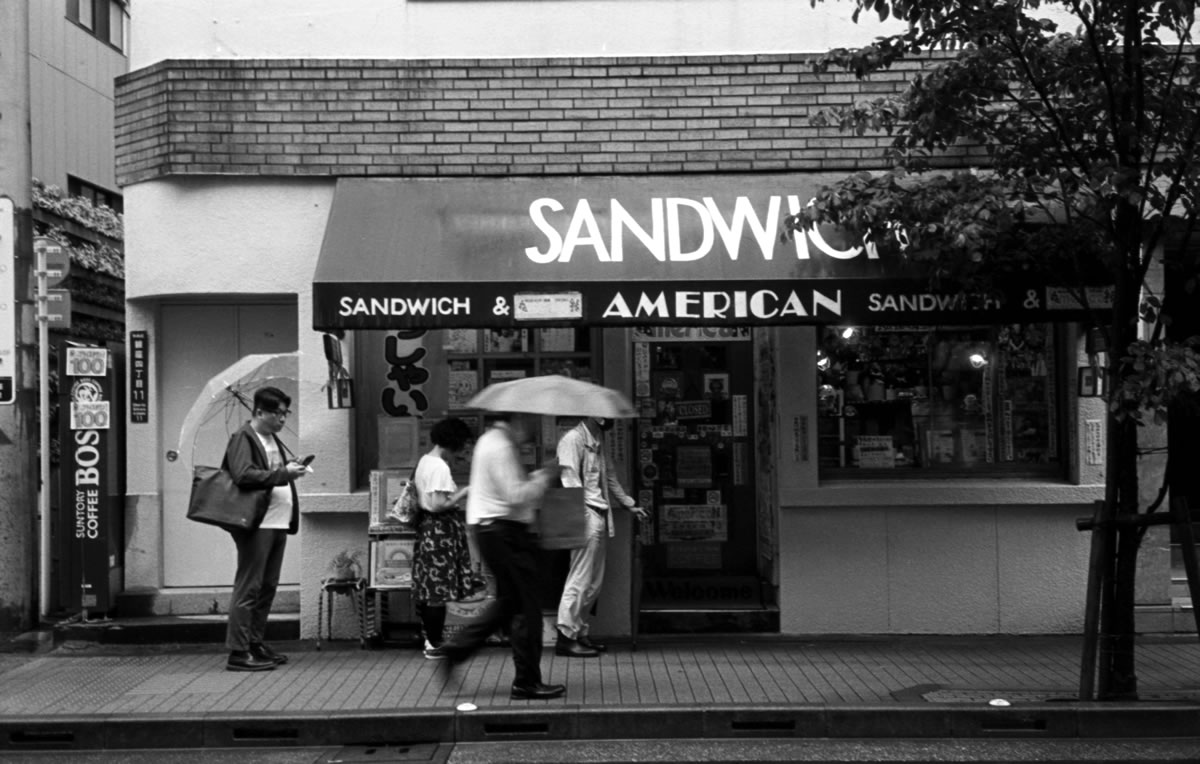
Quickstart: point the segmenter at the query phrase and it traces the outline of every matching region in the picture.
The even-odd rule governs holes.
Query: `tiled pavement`
[[[239,738],[324,744],[341,737],[387,741],[487,739],[498,734],[520,739],[577,739],[589,737],[729,737],[744,733],[828,737],[1043,735],[1061,737],[1160,735],[1200,736],[1200,641],[1193,635],[1141,639],[1136,649],[1140,699],[1121,703],[1078,703],[1080,637],[924,637],[786,640],[777,638],[641,639],[637,651],[619,643],[599,659],[566,659],[547,649],[542,664],[546,681],[567,684],[566,696],[547,702],[509,700],[512,669],[507,648],[486,647],[444,684],[437,665],[412,648],[359,649],[357,642],[337,643],[317,652],[308,641],[283,645],[292,657],[288,664],[268,673],[225,672],[223,649],[210,645],[111,646],[68,642],[47,653],[0,655],[0,749],[43,743],[99,748],[157,746],[164,738],[181,747],[230,744]]]

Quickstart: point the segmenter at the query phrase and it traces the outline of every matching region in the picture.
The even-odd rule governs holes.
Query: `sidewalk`
[[[438,666],[413,648],[360,649],[357,641],[326,642],[320,652],[308,641],[276,645],[292,660],[271,672],[243,673],[224,671],[225,650],[217,645],[108,646],[74,641],[40,654],[0,654],[0,751],[54,748],[78,749],[263,745],[304,745],[543,740],[775,737],[854,738],[1019,737],[1023,738],[1200,737],[1200,641],[1193,636],[1144,637],[1136,646],[1140,699],[1121,703],[1077,702],[1081,637],[895,637],[799,640],[732,635],[706,638],[641,637],[636,651],[619,642],[598,659],[566,659],[545,650],[542,665],[546,682],[566,683],[566,696],[550,702],[509,700],[510,650],[486,647],[443,685]]]

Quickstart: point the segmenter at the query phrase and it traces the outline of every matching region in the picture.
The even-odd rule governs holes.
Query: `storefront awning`
[[[832,228],[781,240],[781,222],[838,177],[832,174],[789,175],[339,180],[314,280],[314,328],[318,330],[595,325],[921,324],[1040,320],[1078,315],[1078,304],[1061,289],[1023,287],[1006,296],[934,295],[924,284]]]

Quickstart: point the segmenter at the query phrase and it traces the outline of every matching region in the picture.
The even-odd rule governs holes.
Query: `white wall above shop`
[[[880,25],[873,15],[864,14],[860,25],[851,23],[852,3],[831,1],[813,8],[808,0],[555,0],[531,3],[495,0],[265,0],[157,0],[137,5],[133,18],[132,70],[166,59],[273,58],[381,58],[396,59],[597,56],[807,52],[863,43],[900,28]]]
[[[308,291],[320,249],[334,191],[334,181],[239,178],[192,179],[184,177],[140,183],[125,188],[125,241],[127,260],[126,294],[128,299],[170,295],[224,293],[295,294]]]

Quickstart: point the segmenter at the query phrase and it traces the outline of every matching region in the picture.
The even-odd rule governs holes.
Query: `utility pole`
[[[29,37],[29,0],[3,0],[0,4],[0,195],[12,203],[11,228],[0,220],[0,268],[1,306],[9,315],[0,317],[0,329],[7,335],[0,338],[0,382],[11,377],[10,387],[0,390],[0,632],[21,632],[33,628],[40,619],[36,570],[50,561],[39,559],[38,485],[35,480],[38,431],[35,395],[37,390],[33,361],[34,339],[33,301],[29,281],[32,235],[31,199],[32,159],[30,116]],[[0,202],[0,213],[7,219],[8,202]]]

